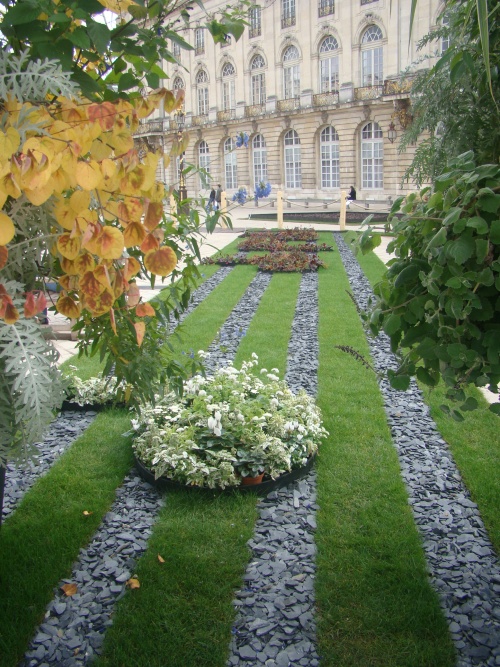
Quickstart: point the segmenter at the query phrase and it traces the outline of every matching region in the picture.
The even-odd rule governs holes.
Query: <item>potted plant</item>
[[[170,392],[159,397],[154,404],[145,404],[132,421],[133,445],[137,460],[158,479],[164,477],[186,485],[213,488],[223,488],[241,485],[243,478],[265,474],[267,478],[276,479],[287,472],[304,467],[318,449],[319,442],[327,433],[322,425],[320,412],[313,399],[303,391],[295,395],[284,381],[280,380],[275,369],[269,372],[265,368],[257,372],[258,359],[256,354],[239,369],[231,365],[219,368],[212,377],[195,376],[187,382],[182,398]]]
[[[66,399],[63,404],[63,407],[74,409],[75,406],[84,407],[90,406],[94,407],[114,404],[122,402],[126,386],[125,382],[118,383],[116,376],[104,376],[100,375],[84,380],[76,375],[69,375],[64,378],[65,381]],[[69,367],[73,370],[78,370],[74,367]]]

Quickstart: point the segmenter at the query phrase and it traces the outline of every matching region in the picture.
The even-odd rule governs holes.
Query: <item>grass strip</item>
[[[432,416],[440,433],[448,444],[466,485],[478,507],[496,552],[500,554],[500,480],[500,455],[499,418],[486,409],[488,404],[480,391],[474,387],[467,388],[466,396],[475,397],[481,409],[464,414],[465,422],[456,422],[445,414],[439,407],[445,403],[449,403],[445,397],[445,385],[441,383],[434,390],[420,384],[426,403],[430,406]],[[372,286],[381,279],[386,265],[373,253],[364,256],[360,253],[357,258],[364,272]]]
[[[254,351],[259,357],[259,369],[263,367],[269,369],[278,368],[282,379],[286,371],[288,347],[297,298],[301,280],[301,273],[275,273],[261,300],[256,313],[250,323],[245,335],[242,339],[235,360],[235,365],[240,366],[242,361],[249,359]]]
[[[239,588],[249,556],[247,540],[251,538],[256,517],[256,498],[246,495],[213,493],[194,490],[180,490],[167,493],[166,504],[154,528],[147,552],[139,562],[136,571],[140,584],[140,589],[132,591],[118,604],[113,623],[106,636],[103,657],[96,663],[96,667],[126,666],[143,667],[225,667],[234,613],[232,602],[235,590]],[[165,563],[159,563],[158,554],[164,559]]]
[[[131,444],[121,435],[130,427],[129,416],[124,411],[110,410],[100,414],[89,428],[37,483],[27,493],[15,512],[6,520],[0,531],[0,667],[12,667],[18,664],[37,625],[42,622],[46,606],[53,597],[53,590],[60,580],[70,575],[72,566],[78,555],[79,549],[87,544],[114,500],[116,488],[132,465]],[[93,514],[83,516],[85,510]]]
[[[321,450],[318,462],[318,529],[316,539],[318,548],[316,585],[319,651],[323,666],[441,667],[454,665],[454,652],[446,622],[440,610],[437,596],[430,586],[422,547],[412,516],[386,420],[380,392],[374,375],[349,356],[332,347],[337,344],[350,344],[369,357],[369,350],[360,320],[346,291],[349,286],[338,252],[327,257],[332,269],[319,273],[319,335],[320,351],[318,400],[330,437]]]

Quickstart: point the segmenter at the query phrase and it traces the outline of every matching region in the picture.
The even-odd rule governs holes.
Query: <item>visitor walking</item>
[[[218,184],[217,190],[215,194],[216,206],[216,210],[220,210],[221,204],[221,197],[222,195],[221,184]]]
[[[215,210],[216,204],[216,193],[214,188],[212,188],[210,192],[209,199],[209,209],[210,211]]]

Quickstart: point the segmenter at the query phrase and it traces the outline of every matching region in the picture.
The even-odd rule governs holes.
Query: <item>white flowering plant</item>
[[[118,383],[116,376],[104,376],[100,375],[84,380],[76,375],[67,376],[65,380],[67,400],[80,406],[89,405],[99,405],[116,403],[122,401],[126,390],[126,382]]]
[[[155,404],[145,404],[136,418],[132,420],[134,450],[138,459],[158,477],[164,476],[187,485],[214,488],[222,488],[239,485],[242,477],[253,477],[263,473],[274,479],[293,469],[302,467],[317,450],[321,439],[328,435],[322,424],[320,412],[313,399],[302,391],[295,395],[285,382],[279,379],[277,369],[256,371],[258,356],[253,354],[252,359],[242,364],[242,368],[238,369],[231,365],[219,368],[212,377],[194,376],[186,383],[183,397],[170,393],[158,398]]]

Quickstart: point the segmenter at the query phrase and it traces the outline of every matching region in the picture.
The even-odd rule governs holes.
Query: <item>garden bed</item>
[[[238,493],[253,493],[261,496],[265,496],[271,492],[287,486],[297,480],[301,479],[307,475],[311,469],[316,459],[316,454],[313,454],[303,467],[294,469],[287,473],[282,474],[278,478],[274,479],[265,476],[261,483],[248,485],[232,486],[216,490],[194,485],[188,486],[164,476],[156,478],[153,472],[148,468],[135,456],[136,468],[143,479],[161,490],[182,489],[192,490],[196,492],[203,491],[214,491],[226,493],[234,491]]]

